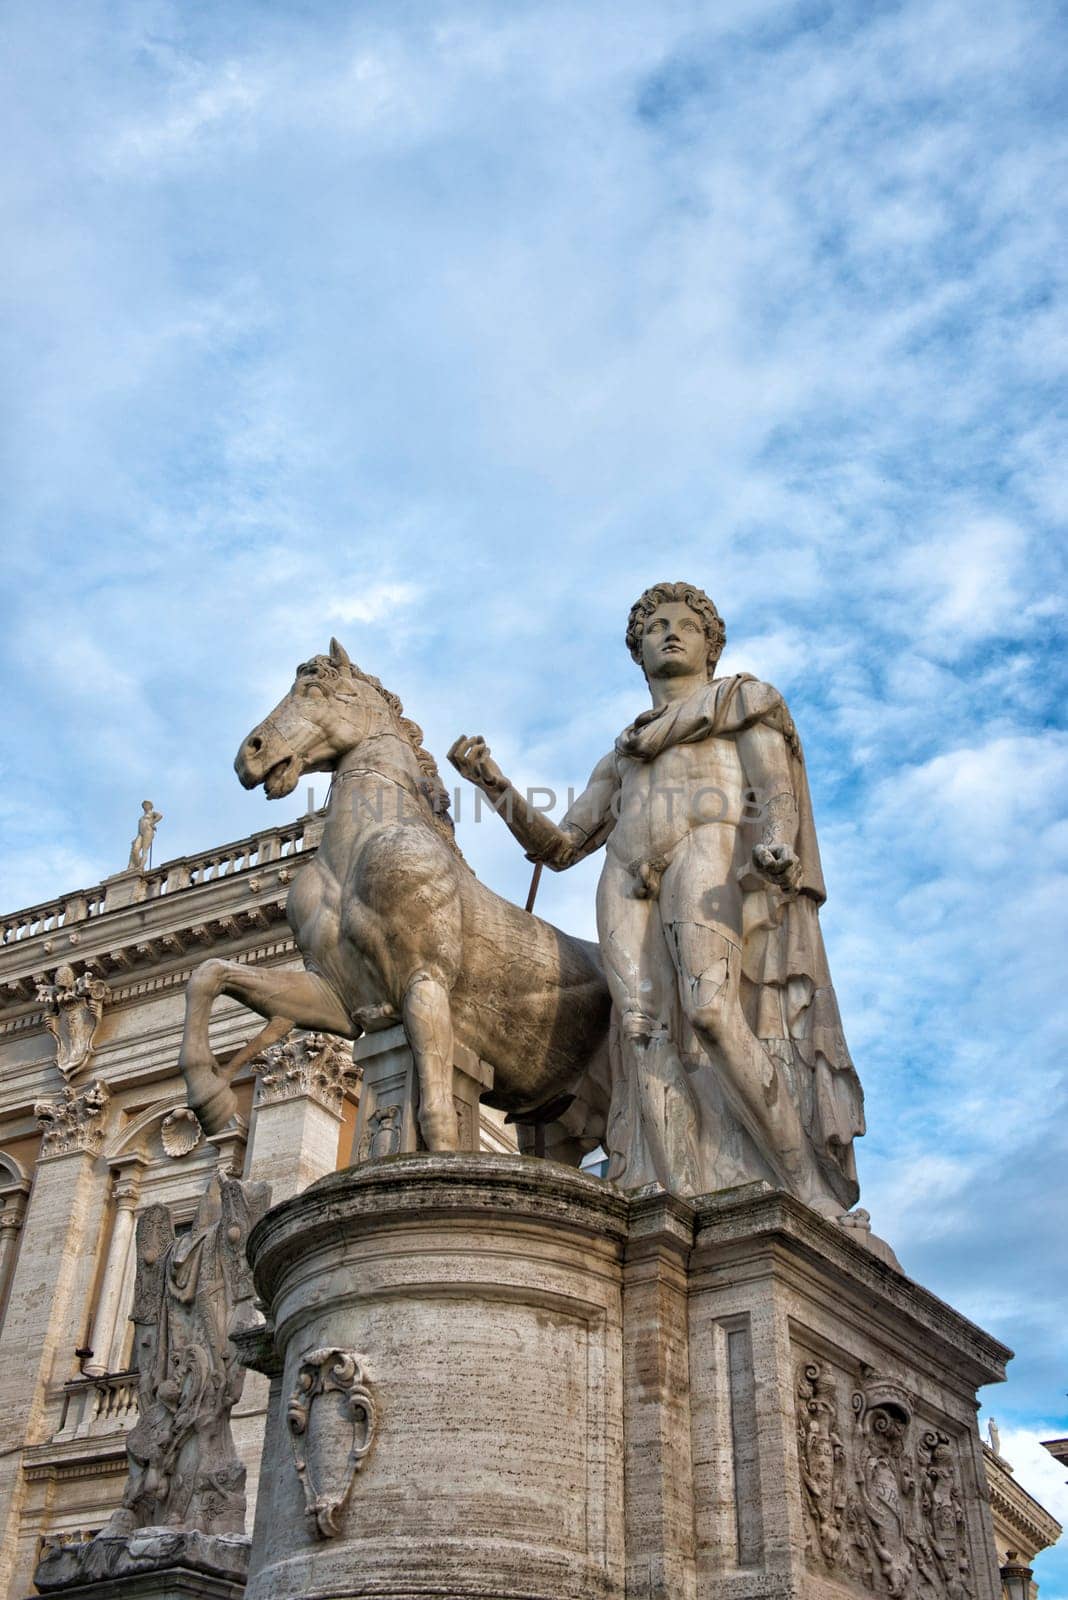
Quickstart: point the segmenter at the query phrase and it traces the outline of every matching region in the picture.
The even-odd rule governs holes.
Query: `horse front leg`
[[[331,1032],[345,1037],[354,1038],[353,1024],[335,994],[318,975],[302,971],[258,969],[218,959],[208,959],[193,972],[186,987],[186,1015],[178,1063],[187,1084],[187,1102],[208,1134],[219,1133],[237,1113],[237,1102],[228,1082],[238,1068],[263,1048],[288,1034],[295,1026]],[[267,1026],[250,1042],[222,1063],[210,1049],[209,1028],[212,1004],[222,994],[234,998],[267,1020]]]
[[[424,1143],[431,1152],[457,1150],[459,1141],[457,1117],[452,1094],[453,1033],[449,991],[440,979],[424,971],[418,973],[409,981],[404,994],[402,1008],[405,1031],[415,1061],[419,1085],[419,1123]]]

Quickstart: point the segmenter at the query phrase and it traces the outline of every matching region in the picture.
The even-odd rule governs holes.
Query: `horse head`
[[[333,769],[342,755],[376,732],[382,732],[393,724],[392,712],[378,687],[354,666],[342,646],[332,638],[329,655],[317,655],[297,668],[294,685],[284,699],[253,729],[240,746],[234,765],[240,782],[248,790],[262,784],[269,799],[279,799],[294,791],[303,773]]]

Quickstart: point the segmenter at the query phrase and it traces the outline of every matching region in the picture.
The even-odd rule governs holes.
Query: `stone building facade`
[[[137,1378],[130,1365],[135,1223],[141,1207],[164,1202],[179,1232],[189,1224],[214,1169],[269,1182],[277,1202],[352,1160],[363,1062],[380,1048],[379,1070],[396,1041],[358,1045],[319,1034],[298,1035],[242,1070],[235,1081],[241,1114],[237,1127],[207,1139],[186,1106],[177,1061],[186,979],[209,954],[256,965],[300,964],[283,912],[292,875],[317,847],[322,816],[311,814],[230,845],[143,871],[127,870],[96,886],[0,920],[0,1600],[20,1600],[32,1592],[32,1573],[44,1540],[70,1540],[99,1530],[121,1499],[126,1466],[125,1434],[136,1418]],[[1011,1551],[1026,1564],[1061,1531],[992,1449],[984,1452],[1000,1561]],[[248,1475],[248,1527],[252,1527],[267,1397],[267,1380],[251,1372],[232,1422]],[[218,1056],[235,1051],[258,1031],[258,1018],[225,999],[217,1004],[211,1039]],[[514,1150],[510,1129],[475,1103],[483,1149]],[[386,1133],[379,1115],[366,1117],[363,1154],[377,1153]]]
[[[141,1207],[163,1201],[180,1231],[190,1224],[213,1169],[269,1182],[278,1201],[352,1160],[362,1069],[350,1041],[300,1034],[241,1071],[235,1083],[241,1111],[238,1127],[208,1140],[187,1108],[177,1063],[186,981],[195,966],[209,955],[268,967],[300,964],[283,911],[293,874],[317,847],[322,816],[312,813],[288,825],[153,869],[121,872],[99,885],[0,920],[0,1598],[27,1597],[43,1539],[71,1539],[100,1529],[121,1499],[126,1467],[125,1434],[136,1418],[137,1380],[130,1367],[135,1222]],[[266,1402],[266,1380],[251,1372],[233,1420],[235,1440],[248,1469],[248,1526],[252,1526]],[[212,1029],[213,1049],[223,1057],[253,1037],[262,1023],[238,1004],[220,999]],[[494,1112],[479,1117],[484,1148],[514,1150],[514,1140]]]

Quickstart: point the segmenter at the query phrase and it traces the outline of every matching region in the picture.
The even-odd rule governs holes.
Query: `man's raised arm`
[[[447,753],[451,765],[485,794],[525,851],[530,860],[546,864],[554,871],[565,870],[601,846],[617,820],[613,804],[619,785],[613,752],[602,759],[595,768],[584,792],[576,800],[559,826],[530,804],[501,772],[482,737],[461,735]]]

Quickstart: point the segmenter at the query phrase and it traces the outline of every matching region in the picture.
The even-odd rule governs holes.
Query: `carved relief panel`
[[[853,1382],[836,1375],[828,1362],[807,1359],[798,1368],[796,1385],[798,1458],[806,1526],[806,1556],[811,1566],[877,1594],[908,1600],[968,1600],[972,1593],[957,1444],[947,1433],[918,1419],[915,1398],[904,1386],[864,1365]]]
[[[38,984],[37,999],[42,1006],[44,1023],[56,1042],[58,1068],[68,1082],[90,1061],[96,1033],[105,1004],[110,997],[110,987],[102,980],[87,972],[77,976],[69,965],[61,965],[55,973],[54,982]]]

